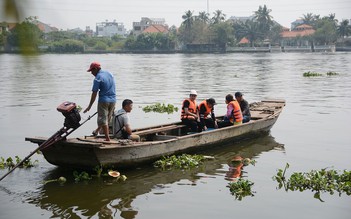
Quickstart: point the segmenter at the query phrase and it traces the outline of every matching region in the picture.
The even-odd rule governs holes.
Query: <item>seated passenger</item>
[[[221,122],[220,122],[218,126],[221,128],[221,127],[225,127],[229,126],[242,124],[242,118],[243,120],[242,114],[239,103],[235,100],[232,94],[228,94],[225,101],[227,105],[227,112],[225,116],[224,115],[224,120]]]
[[[192,132],[198,132],[198,119],[199,121],[198,107],[196,101],[197,93],[195,90],[191,90],[190,93],[189,98],[185,99],[183,102],[182,106],[181,117],[182,123],[186,125],[191,131]]]
[[[214,112],[214,105],[216,105],[215,99],[211,98],[205,100],[200,103],[198,109],[199,107],[200,125],[200,131],[205,131],[209,128],[218,128],[218,127]]]
[[[129,99],[125,99],[122,103],[122,109],[118,110],[114,115],[113,128],[114,137],[118,139],[130,139],[130,140],[139,142],[140,140],[140,136],[132,134],[132,131],[128,114],[126,113],[130,113],[132,109],[133,105],[133,101]]]
[[[250,121],[251,120],[251,116],[248,102],[243,98],[243,94],[240,92],[236,92],[235,95],[236,100],[239,102],[243,117],[243,123],[246,123]]]

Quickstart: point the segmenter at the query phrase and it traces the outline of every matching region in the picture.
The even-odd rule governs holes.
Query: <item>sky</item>
[[[186,11],[191,10],[196,15],[202,11],[209,12],[211,18],[215,10],[221,10],[225,14],[227,19],[233,16],[251,16],[261,6],[266,5],[268,9],[272,9],[271,14],[274,20],[286,27],[290,28],[291,23],[297,19],[308,13],[318,14],[322,16],[327,16],[334,12],[339,22],[343,19],[351,19],[351,0],[295,0],[291,1],[281,0],[184,0],[83,0],[15,0],[17,3],[22,16],[21,20],[30,16],[37,16],[40,21],[63,30],[71,29],[79,27],[84,30],[88,26],[94,30],[97,23],[108,21],[115,21],[123,24],[128,30],[132,29],[132,23],[140,21],[141,17],[158,18],[164,18],[169,27],[173,25],[179,27],[182,21],[182,16]],[[5,0],[0,0],[0,21],[14,22],[14,18],[5,17],[4,4]]]

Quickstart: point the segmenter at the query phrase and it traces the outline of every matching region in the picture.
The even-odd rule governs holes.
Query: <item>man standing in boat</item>
[[[205,131],[209,128],[218,128],[218,127],[214,112],[214,105],[216,105],[215,99],[211,98],[205,100],[200,103],[198,108],[199,108],[200,123],[200,127],[201,131]]]
[[[104,133],[106,141],[110,141],[109,132],[109,123],[112,117],[115,108],[116,98],[116,87],[114,77],[110,72],[102,70],[100,63],[96,62],[92,62],[90,68],[86,71],[91,73],[95,78],[93,82],[92,92],[90,102],[88,106],[84,111],[84,113],[88,112],[91,108],[95,100],[98,93],[99,93],[97,112],[98,110],[98,116],[97,120],[98,128],[92,133],[96,136],[101,129],[102,129]]]
[[[239,102],[243,117],[243,121],[241,122],[245,123],[249,122],[251,120],[251,116],[249,107],[249,103],[243,98],[243,94],[240,92],[236,92],[235,95],[236,100]]]
[[[113,129],[114,137],[118,139],[130,139],[130,140],[139,142],[140,140],[140,136],[138,135],[132,134],[132,131],[128,114],[132,111],[133,105],[133,101],[129,99],[125,99],[122,103],[122,109],[118,110],[115,114],[113,124]]]
[[[182,123],[186,125],[191,131],[192,132],[198,132],[198,124],[199,118],[198,107],[196,101],[197,93],[195,90],[191,90],[188,98],[184,100],[182,106],[181,117]]]

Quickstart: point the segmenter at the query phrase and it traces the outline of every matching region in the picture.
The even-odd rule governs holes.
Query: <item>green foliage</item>
[[[286,171],[289,167],[289,164],[286,164],[284,171],[279,169],[276,176],[273,176],[273,180],[278,182],[278,189],[284,187],[286,191],[301,191],[310,190],[315,192],[314,197],[322,201],[320,197],[320,192],[327,192],[332,195],[336,192],[338,192],[340,197],[343,192],[347,195],[351,195],[351,171],[344,170],[341,174],[335,170],[328,170],[326,168],[319,170],[312,170],[309,172],[296,172],[291,175],[288,179],[285,176]]]
[[[322,74],[321,73],[313,72],[308,71],[308,72],[303,73],[303,76],[306,77],[313,77],[322,76]]]
[[[157,103],[153,105],[149,105],[142,108],[143,111],[147,113],[149,112],[166,113],[170,114],[178,111],[178,107],[173,106],[175,105],[170,104],[166,105],[163,103],[164,104],[158,103]]]
[[[79,173],[78,171],[74,171],[73,174],[75,181],[78,182],[84,180],[91,180],[92,178],[87,172],[83,171]]]
[[[62,53],[69,53],[84,52],[84,46],[83,42],[76,40],[71,39],[67,39],[62,41],[52,43],[49,47],[48,50],[49,52]]]
[[[339,75],[339,73],[330,71],[326,73],[328,77],[329,76],[334,76]]]
[[[235,199],[241,201],[243,197],[250,196],[254,196],[254,192],[255,193],[251,188],[254,184],[254,183],[250,181],[245,179],[239,178],[238,181],[229,183],[227,186],[229,188],[232,195],[235,196]]]
[[[17,162],[14,162],[13,158],[9,157],[6,160],[2,157],[0,157],[0,169],[8,168],[12,168],[16,165],[22,161],[19,157],[20,156],[15,156],[15,161]],[[39,160],[35,160],[33,163],[30,158],[26,160],[18,167],[21,168],[27,168],[34,167],[38,161]]]
[[[64,177],[63,176],[59,177],[60,178],[50,180],[44,181],[44,185],[45,184],[53,182],[60,182],[58,183],[63,184],[68,180]]]
[[[316,77],[323,76],[323,74],[322,73],[312,72],[309,71],[302,74],[304,75],[302,76],[307,77]],[[339,73],[331,71],[329,71],[325,74],[328,76],[334,76],[339,75]]]
[[[166,169],[173,169],[171,168],[180,169],[187,169],[197,167],[202,164],[204,160],[209,159],[214,159],[211,157],[209,157],[201,155],[195,155],[184,154],[177,156],[175,155],[164,157],[161,159],[154,162],[154,167],[157,167],[165,170]]]

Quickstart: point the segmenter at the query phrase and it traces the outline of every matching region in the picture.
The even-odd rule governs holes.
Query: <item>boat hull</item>
[[[41,151],[48,162],[54,165],[72,168],[91,168],[96,166],[100,166],[129,167],[137,165],[141,163],[154,161],[160,157],[189,151],[195,151],[201,148],[209,147],[228,142],[234,142],[240,139],[247,138],[251,138],[261,134],[266,133],[270,130],[277,120],[283,107],[277,109],[265,118],[254,120],[244,124],[236,126],[232,126],[199,133],[179,136],[173,135],[155,135],[153,141],[145,141],[138,143],[132,143],[124,145],[119,143],[113,143],[107,144],[107,142],[76,138],[58,142],[51,146]],[[40,144],[47,139],[31,138],[27,140]]]

